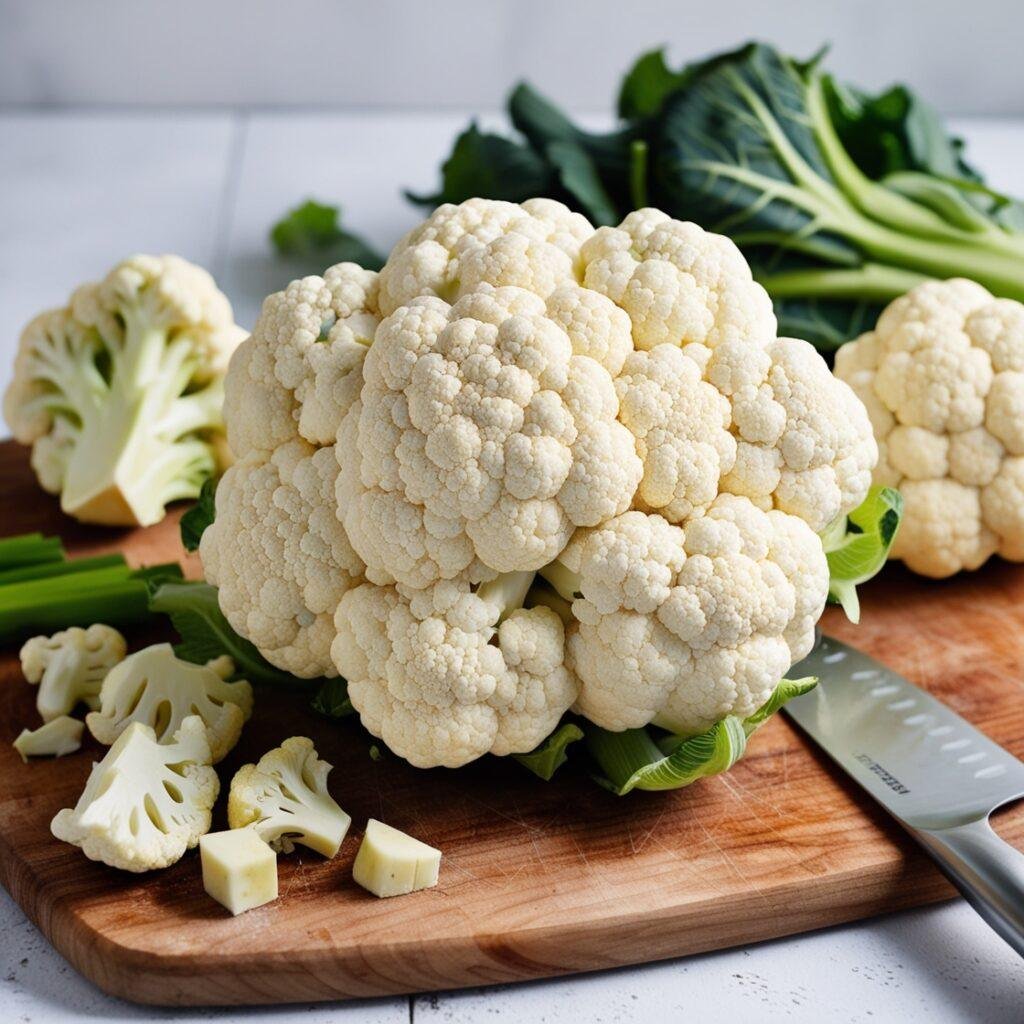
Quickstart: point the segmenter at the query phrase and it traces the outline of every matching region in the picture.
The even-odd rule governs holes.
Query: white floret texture
[[[571,705],[609,729],[661,720],[694,732],[730,713],[749,714],[765,701],[786,670],[808,650],[827,590],[827,568],[817,532],[864,499],[877,453],[866,411],[848,386],[834,379],[810,345],[777,337],[772,305],[733,242],[650,209],[635,212],[617,228],[597,228],[551,199],[513,203],[474,200],[440,207],[398,244],[378,276],[344,264],[268,298],[253,334],[233,359],[226,385],[228,436],[239,460],[218,488],[216,523],[205,532],[200,553],[229,621],[275,664],[301,675],[342,674],[365,727],[417,767],[461,765],[485,755],[533,750]],[[585,592],[568,627],[550,608],[500,604],[492,588],[560,561],[583,574]]]
[[[565,663],[563,622],[550,608],[517,609],[499,624],[500,609],[478,596],[465,581],[444,581],[427,590],[408,591],[401,587],[366,584],[347,593],[339,606],[334,651],[338,667],[348,680],[350,697],[366,728],[416,767],[459,767],[489,752],[498,755],[529,752],[550,733],[576,697],[577,686]]]
[[[899,488],[904,497],[904,516],[890,555],[924,576],[943,577],[978,568],[994,554],[1016,561],[1024,560],[1024,305],[1013,300],[993,298],[982,286],[964,279],[926,282],[888,305],[874,329],[837,351],[835,374],[850,384],[867,409],[881,453],[874,475],[877,482]]]
[[[681,734],[697,734],[727,715],[746,717],[763,705],[789,667],[808,653],[814,643],[814,627],[828,595],[828,568],[819,538],[800,518],[775,510],[763,512],[742,496],[720,495],[705,514],[677,527],[658,516],[633,510],[596,529],[580,531],[561,559],[580,579],[568,640],[569,661],[582,686],[575,710],[605,728],[617,731],[655,722]]]

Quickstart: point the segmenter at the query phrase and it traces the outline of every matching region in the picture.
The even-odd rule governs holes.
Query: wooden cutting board
[[[515,763],[491,758],[463,771],[417,771],[392,756],[371,760],[368,737],[355,724],[323,721],[308,711],[303,696],[261,691],[240,745],[220,767],[225,790],[234,770],[292,734],[308,734],[334,769],[331,789],[353,818],[353,829],[334,861],[305,853],[281,857],[279,901],[234,919],[203,894],[196,851],[166,871],[135,877],[96,864],[49,834],[49,822],[59,808],[73,805],[101,748],[90,742],[77,756],[23,765],[9,743],[34,717],[33,690],[20,675],[14,650],[0,654],[0,881],[74,967],[106,991],[134,1001],[167,1004],[238,1004],[320,1000],[507,982],[659,959],[786,935],[948,897],[952,890],[891,822],[779,716],[758,732],[745,757],[731,772],[675,793],[612,796],[570,765],[550,784],[541,783]],[[893,566],[863,594],[864,622],[856,629],[830,609],[823,625],[927,688],[1020,757],[1024,748],[1024,567],[995,562],[976,574],[940,584],[917,579]],[[180,558],[175,516],[147,532],[90,531],[72,523],[34,486],[23,450],[0,443],[0,536],[33,530],[61,534],[76,555],[121,549],[137,564]],[[353,883],[350,867],[368,816],[382,819],[445,851],[437,889],[390,900],[376,900]],[[1024,846],[1024,805],[1003,812],[997,827],[1012,842]],[[221,802],[213,827],[227,827]],[[135,647],[155,637],[130,636]]]

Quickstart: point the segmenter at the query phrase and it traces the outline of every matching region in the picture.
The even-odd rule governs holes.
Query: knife
[[[1024,855],[999,837],[989,825],[989,815],[1001,805],[1024,796],[1024,764],[936,699],[870,657],[833,638],[822,636],[814,651],[794,670],[798,676],[815,675],[820,681],[814,690],[789,702],[784,711],[919,842],[982,918],[1020,955],[1024,957]]]

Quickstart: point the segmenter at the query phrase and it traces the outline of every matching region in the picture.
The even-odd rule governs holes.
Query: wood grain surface
[[[649,961],[786,935],[948,897],[950,887],[887,818],[779,716],[762,728],[734,770],[676,793],[614,796],[595,786],[572,764],[546,785],[512,762],[489,758],[469,769],[418,771],[392,756],[371,760],[368,737],[353,723],[332,723],[313,716],[303,695],[258,691],[256,711],[238,747],[220,766],[224,790],[234,770],[293,733],[312,736],[322,756],[335,765],[330,787],[354,823],[338,856],[330,862],[308,852],[281,857],[279,901],[233,919],[202,891],[197,851],[166,871],[135,877],[94,863],[50,835],[49,822],[58,809],[73,805],[101,748],[91,742],[76,756],[24,765],[9,744],[25,724],[35,723],[34,690],[21,677],[14,649],[0,654],[0,881],[74,967],[106,991],[135,1001],[165,1004],[244,1004],[333,999],[506,982]],[[1024,753],[1024,568],[995,561],[980,572],[944,583],[922,581],[893,566],[863,593],[864,622],[853,628],[834,610],[827,611],[824,628],[870,653],[935,694],[1018,756]],[[175,516],[146,532],[96,532],[73,524],[34,486],[23,450],[0,443],[0,536],[35,529],[61,534],[75,554],[121,549],[137,564],[180,558]],[[352,882],[351,867],[363,824],[373,815],[445,851],[438,888],[411,896],[378,901]],[[1001,812],[996,828],[1010,841],[1024,846],[1024,805]],[[217,806],[213,828],[226,828],[223,801]],[[133,648],[164,636],[129,636]]]

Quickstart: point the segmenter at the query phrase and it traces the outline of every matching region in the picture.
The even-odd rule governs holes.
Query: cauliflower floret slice
[[[251,827],[275,850],[290,853],[296,844],[302,844],[332,859],[337,853],[351,823],[351,817],[341,809],[328,792],[327,778],[332,766],[319,758],[311,740],[295,735],[262,756],[258,763],[242,766],[232,779],[229,795],[228,816],[231,829]]]
[[[21,668],[29,683],[40,684],[36,704],[44,723],[69,713],[81,702],[93,710],[98,709],[100,689],[107,673],[125,657],[127,647],[124,637],[116,630],[104,624],[95,624],[87,628],[73,627],[50,636],[36,636],[25,642],[20,652]]]
[[[4,413],[17,440],[34,446],[32,463],[44,488],[61,496],[61,509],[82,521],[113,525],[149,525],[162,519],[168,502],[197,496],[203,481],[216,471],[222,456],[217,442],[222,432],[223,378],[229,357],[246,333],[234,323],[230,304],[206,271],[176,256],[135,256],[117,265],[101,282],[78,287],[65,308],[40,314],[25,329],[20,339],[13,380],[4,397]]]
[[[30,757],[52,756],[59,757],[75,752],[80,749],[84,725],[81,721],[65,715],[59,715],[34,730],[23,729],[13,743],[15,749],[26,763]]]
[[[210,829],[212,807],[220,790],[216,772],[210,765],[210,750],[203,721],[196,715],[186,718],[170,743],[159,744],[151,728],[136,721],[118,737],[101,762],[94,765],[85,788],[75,807],[60,810],[50,825],[54,837],[80,847],[87,857],[123,870],[141,872],[166,867],[174,863]]]
[[[252,688],[247,681],[226,682],[235,671],[231,658],[223,657],[202,666],[178,659],[168,643],[148,647],[129,656],[108,673],[101,690],[98,709],[87,715],[86,723],[93,736],[101,743],[110,745],[133,723],[139,722],[151,727],[158,742],[164,742],[177,733],[186,717],[198,715],[206,728],[213,763],[219,762],[237,743],[244,723],[251,715],[253,703]]]

